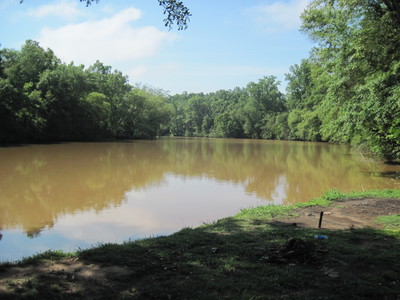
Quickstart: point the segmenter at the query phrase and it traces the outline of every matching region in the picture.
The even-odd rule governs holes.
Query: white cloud
[[[142,77],[149,71],[149,67],[145,65],[138,65],[134,67],[127,71],[127,74],[132,81],[133,78],[133,81],[138,81]]]
[[[53,4],[41,6],[35,9],[30,9],[27,11],[27,15],[37,18],[43,18],[49,16],[54,17],[58,17],[69,20],[75,19],[76,17],[83,16],[86,14],[83,10],[79,10],[77,6],[78,2],[74,1],[74,2],[63,0]]]
[[[256,23],[260,25],[268,32],[276,32],[284,30],[291,30],[298,29],[301,23],[300,16],[310,1],[308,0],[291,0],[287,1],[276,1],[270,4],[266,4],[262,5],[254,6],[248,9],[247,12],[253,19]]]
[[[151,56],[157,52],[164,42],[176,40],[177,35],[172,33],[160,31],[155,27],[151,26],[143,27],[135,27],[130,23],[140,19],[142,14],[140,10],[135,8],[128,8],[117,13],[110,17],[99,20],[67,25],[56,29],[48,28],[42,29],[40,36],[39,41],[42,46],[51,48],[59,58],[66,62],[73,61],[78,64],[89,65],[99,60],[107,64],[111,64],[118,62],[135,60]]]

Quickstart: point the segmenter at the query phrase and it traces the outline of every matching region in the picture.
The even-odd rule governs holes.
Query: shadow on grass
[[[33,279],[18,285],[13,291],[0,295],[10,299],[23,298],[62,299],[90,298],[95,299],[281,299],[339,299],[396,299],[400,296],[398,288],[400,281],[400,247],[398,238],[382,231],[366,229],[360,230],[316,230],[293,226],[293,223],[271,223],[262,219],[244,220],[236,218],[228,218],[194,229],[186,228],[170,236],[145,239],[120,245],[114,244],[107,244],[91,249],[77,252],[77,260],[84,266],[96,270],[92,277],[82,277],[80,272],[47,273],[36,273]],[[64,256],[48,253],[48,257],[34,258],[24,264],[40,264],[42,258],[50,259],[53,263]],[[325,240],[318,240],[313,237],[318,233],[329,237]]]

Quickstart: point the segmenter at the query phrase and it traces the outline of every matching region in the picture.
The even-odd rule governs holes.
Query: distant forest
[[[274,139],[339,142],[358,146],[390,161],[400,160],[400,5],[395,1],[377,1],[318,0],[312,2],[302,16],[302,31],[315,41],[316,45],[308,57],[291,67],[286,77],[288,83],[285,95],[278,90],[279,83],[274,76],[266,76],[243,87],[209,93],[184,93],[172,96],[158,89],[132,86],[125,75],[98,61],[88,67],[60,62],[51,49],[44,50],[36,41],[29,40],[18,50],[0,49],[0,143],[117,139],[134,139],[153,138],[160,135]]]

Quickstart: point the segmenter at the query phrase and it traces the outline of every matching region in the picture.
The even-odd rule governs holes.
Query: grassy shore
[[[263,206],[241,210],[238,214],[195,228],[185,228],[170,236],[150,238],[119,244],[106,244],[87,250],[78,251],[74,253],[48,252],[25,259],[17,263],[3,263],[0,267],[0,276],[3,286],[0,290],[0,298],[10,299],[23,298],[58,299],[258,299],[400,299],[400,215],[379,216],[376,221],[384,224],[381,229],[371,228],[336,230],[305,228],[289,222],[299,208],[316,205],[323,207],[333,206],[339,200],[371,197],[400,199],[400,190],[386,190],[344,194],[337,191],[332,191],[317,199],[290,206]],[[278,217],[288,218],[286,224],[274,224],[270,220]],[[26,269],[25,273],[17,278],[12,276],[15,269]],[[84,276],[84,270],[97,270],[90,276]],[[326,239],[315,239],[316,235],[329,237]],[[65,269],[56,269],[55,265],[63,265]],[[72,264],[72,270],[67,270]]]

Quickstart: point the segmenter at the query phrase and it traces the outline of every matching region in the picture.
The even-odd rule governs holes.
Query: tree
[[[211,136],[216,137],[220,137],[241,138],[245,137],[243,127],[245,120],[243,116],[243,106],[248,98],[248,91],[244,88],[234,88],[236,89],[227,91],[223,90],[218,91],[212,95],[211,107],[212,115],[214,125],[210,133]]]
[[[199,94],[192,97],[185,103],[186,109],[186,116],[185,121],[186,131],[185,135],[194,136],[206,136],[208,133],[211,126],[211,109],[208,96],[207,98],[203,94]]]
[[[72,64],[59,64],[55,70],[49,69],[42,73],[37,87],[45,100],[46,104],[47,134],[49,139],[59,140],[84,139],[88,137],[87,122],[83,107],[83,101],[91,91],[90,83],[88,79],[88,75],[84,70],[84,65],[76,66]]]
[[[3,50],[0,50],[0,78],[4,78],[4,65],[3,56],[2,58],[3,54]],[[1,47],[1,43],[0,45]]]
[[[259,79],[257,83],[251,81],[247,86],[247,90],[250,96],[257,104],[262,111],[267,112],[281,112],[285,109],[284,105],[284,101],[283,94],[279,91],[278,86],[280,82],[276,80],[276,76],[265,76],[263,79]]]
[[[38,42],[31,40],[27,40],[20,51],[6,49],[2,49],[4,62],[4,71],[7,77],[13,85],[15,87],[22,89],[25,83],[31,82],[35,84],[39,81],[40,75],[46,70],[54,70],[61,61],[55,56],[53,51],[49,49],[45,50],[41,47],[40,47]]]
[[[17,119],[15,115],[15,111],[19,108],[14,107],[17,105],[20,94],[18,92],[12,85],[8,79],[0,78],[0,143],[10,141],[14,142],[19,139],[18,134],[17,123]]]
[[[110,104],[107,100],[107,97],[103,94],[96,92],[91,92],[83,99],[84,101],[82,104],[84,110],[86,114],[85,118],[87,126],[85,129],[88,137],[98,137],[107,136],[107,131],[109,126],[108,122],[110,117]]]
[[[0,142],[22,142],[52,140],[86,140],[110,138],[153,138],[160,134],[161,129],[166,129],[172,114],[172,105],[166,102],[166,94],[159,90],[147,88],[135,88],[129,84],[127,76],[98,61],[87,69],[82,65],[76,67],[73,63],[67,64],[61,63],[49,48],[46,52],[35,41],[27,41],[21,50],[0,49],[2,77],[0,75]]]
[[[270,138],[275,134],[271,134],[269,126],[275,122],[271,121],[275,114],[283,112],[285,109],[283,94],[278,90],[279,81],[276,81],[276,76],[266,76],[263,78],[258,80],[258,82],[251,82],[247,85],[246,89],[250,97],[244,107],[245,122],[244,126],[244,130],[247,135],[253,138]]]
[[[311,64],[309,60],[303,59],[299,65],[295,64],[296,65],[290,67],[289,69],[291,73],[286,74],[285,76],[288,83],[286,90],[286,106],[289,110],[296,109],[312,109],[315,104],[312,100],[312,94],[313,90],[311,72]]]
[[[325,92],[320,102],[315,108],[321,121],[321,127],[320,132],[324,140],[349,143],[366,147],[375,153],[389,160],[400,159],[400,139],[398,127],[400,113],[396,98],[400,85],[398,78],[398,66],[400,62],[400,6],[398,1],[391,0],[383,1],[373,0],[369,1],[331,0],[314,0],[302,16],[303,21],[302,30],[320,44],[312,53],[311,59],[315,65],[314,70],[318,70],[320,77],[313,76],[314,87],[325,86]]]
[[[2,79],[0,85],[0,106],[2,121],[2,129],[3,141],[25,141],[39,138],[42,135],[46,125],[46,120],[43,115],[46,104],[40,92],[36,90],[36,85],[39,81],[41,75],[44,71],[56,68],[59,61],[50,49],[45,50],[39,46],[37,42],[29,40],[22,46],[20,51],[5,49],[1,49],[2,63]]]

